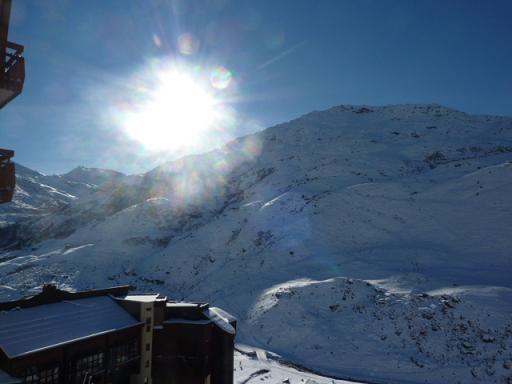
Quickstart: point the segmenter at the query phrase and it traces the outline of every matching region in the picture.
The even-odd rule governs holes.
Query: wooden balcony
[[[22,92],[25,78],[25,66],[24,59],[22,56],[24,47],[15,43],[7,42],[5,49],[1,54],[0,67],[0,109],[2,108]]]

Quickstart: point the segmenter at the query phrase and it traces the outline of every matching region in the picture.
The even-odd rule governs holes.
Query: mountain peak
[[[63,177],[68,180],[76,182],[88,183],[89,184],[100,185],[110,181],[116,181],[120,179],[125,177],[126,175],[120,172],[108,169],[92,168],[87,167],[83,166],[78,166],[69,172],[61,175]]]

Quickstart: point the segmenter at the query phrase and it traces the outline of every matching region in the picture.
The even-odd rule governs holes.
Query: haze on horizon
[[[15,0],[9,39],[25,45],[27,74],[24,93],[0,114],[0,146],[16,150],[16,162],[46,173],[64,173],[78,165],[114,169],[128,173],[145,171],[166,160],[212,149],[236,137],[293,118],[310,111],[340,104],[436,103],[478,114],[512,115],[512,23],[512,4],[505,0],[489,2],[471,1],[306,1],[260,2],[220,0],[189,2],[184,0],[162,1],[41,1]]]

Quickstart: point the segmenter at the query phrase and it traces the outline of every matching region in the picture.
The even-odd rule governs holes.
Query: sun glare
[[[222,107],[220,102],[208,91],[207,84],[203,85],[197,76],[184,70],[175,69],[159,70],[151,83],[152,87],[144,87],[141,98],[122,115],[122,125],[127,134],[148,149],[157,151],[182,149],[191,148],[219,123]]]

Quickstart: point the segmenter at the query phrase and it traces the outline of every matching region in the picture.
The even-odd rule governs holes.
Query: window
[[[24,376],[24,383],[31,384],[54,384],[59,382],[59,376],[60,370],[59,366],[52,366],[46,367],[41,368],[35,367],[31,367],[25,371]]]
[[[146,318],[146,332],[150,332],[151,330],[151,321],[152,321],[151,317],[147,317],[149,318]]]
[[[105,362],[105,355],[103,351],[99,351],[92,354],[78,358],[74,361],[70,361],[68,364],[68,381],[71,383],[83,383],[84,378],[92,376],[101,372],[104,370]]]
[[[76,372],[88,372],[90,375],[96,372],[101,371],[104,365],[104,352],[99,352],[94,354],[83,357],[76,360]]]
[[[60,367],[56,366],[55,367],[51,367],[40,370],[40,383],[43,384],[50,384],[59,383],[59,368]]]
[[[146,344],[146,351],[150,351],[150,344]]]
[[[39,381],[39,376],[37,367],[31,367],[26,370],[25,369],[24,378],[24,383],[38,383]]]
[[[113,366],[117,366],[122,364],[139,356],[139,347],[137,339],[133,339],[127,343],[111,347],[110,352],[110,361]]]

